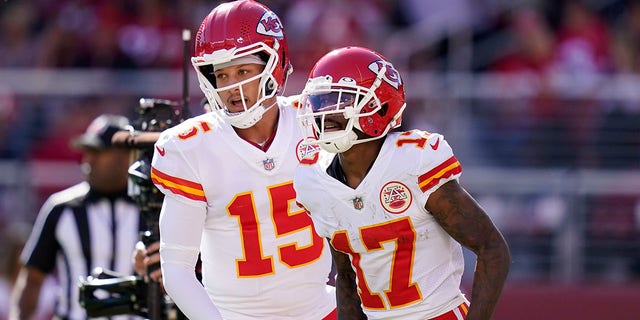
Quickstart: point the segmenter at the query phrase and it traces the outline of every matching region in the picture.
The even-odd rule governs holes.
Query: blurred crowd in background
[[[491,184],[500,179],[507,186],[495,190],[478,183],[477,193],[489,213],[493,213],[511,244],[516,265],[514,275],[533,276],[580,279],[598,275],[623,281],[640,279],[640,190],[629,190],[623,178],[637,175],[640,165],[640,1],[628,0],[539,1],[528,0],[263,0],[283,19],[295,75],[287,86],[290,94],[301,88],[314,61],[329,50],[346,45],[370,46],[388,57],[405,77],[409,99],[403,127],[443,132],[451,141],[462,162],[477,180]],[[0,75],[4,71],[54,70],[58,71],[107,70],[118,72],[181,69],[183,59],[181,29],[188,28],[194,35],[201,20],[220,1],[190,0],[49,0],[7,1],[0,2]],[[82,132],[89,122],[101,113],[119,113],[135,119],[134,108],[140,96],[103,94],[41,95],[18,89],[0,76],[0,162],[78,162],[81,154],[69,148],[69,139]],[[17,197],[9,185],[0,185],[1,274],[11,279],[15,255],[37,212],[21,212],[14,202],[34,202],[26,208],[38,208],[45,196],[64,187],[54,183],[36,190],[32,198]],[[472,171],[475,167],[520,170],[523,179],[488,174],[496,171]],[[611,185],[581,186],[588,179],[574,173],[599,173]],[[510,183],[534,186],[518,193]],[[579,276],[565,266],[581,262]],[[579,246],[567,249],[565,244],[577,239]]]
[[[513,98],[499,114],[478,115],[481,120],[486,120],[483,138],[491,139],[503,134],[513,136],[493,145],[491,160],[501,165],[517,165],[639,166],[638,136],[619,137],[613,129],[637,129],[639,104],[621,97],[604,105],[593,99],[605,75],[636,75],[640,68],[640,6],[637,1],[603,0],[596,1],[402,0],[316,0],[280,1],[264,1],[281,16],[290,42],[291,55],[298,74],[306,74],[317,58],[330,49],[351,44],[368,46],[383,51],[402,71],[461,72],[492,72],[533,76],[540,91],[527,100]],[[217,1],[180,1],[154,0],[143,1],[54,0],[6,1],[0,6],[0,68],[151,70],[182,67],[181,28],[188,28],[195,32],[201,19]],[[3,158],[70,157],[69,153],[58,152],[60,145],[38,143],[44,138],[80,130],[92,115],[80,114],[73,121],[65,119],[90,105],[95,109],[112,109],[116,101],[86,98],[70,103],[62,102],[65,112],[58,115],[47,101],[27,101],[27,106],[0,81],[1,110],[0,154]],[[503,82],[504,93],[510,93],[522,82]],[[622,156],[607,152],[611,144],[620,144]],[[576,101],[562,102],[567,95],[579,98],[580,107],[575,107]],[[569,147],[557,150],[555,142]]]
[[[501,99],[500,104],[510,104],[489,115],[478,112],[483,139],[494,139],[489,156],[500,165],[525,165],[542,166],[573,165],[595,167],[638,167],[640,157],[638,136],[618,136],[619,130],[638,130],[638,103],[621,96],[604,104],[594,98],[602,84],[601,77],[613,75],[636,76],[640,66],[640,4],[631,0],[568,1],[432,0],[300,0],[294,1],[264,1],[280,15],[289,38],[291,54],[297,74],[305,75],[318,57],[333,48],[351,44],[368,46],[383,52],[405,72],[495,72],[506,75],[518,74],[530,77],[539,92],[528,99]],[[0,68],[149,70],[153,69],[182,68],[181,28],[187,28],[195,32],[201,19],[217,1],[178,1],[156,0],[139,1],[57,0],[5,1],[0,5]],[[0,82],[1,109],[0,156],[7,158],[74,157],[69,153],[57,152],[67,142],[42,144],[40,140],[79,131],[93,116],[69,110],[85,110],[88,104],[97,111],[126,105],[123,101],[85,98],[74,101],[21,101],[11,88]],[[501,85],[505,93],[516,92],[523,81],[506,81]],[[576,97],[580,100],[562,101],[567,97]],[[612,145],[618,147],[613,155],[609,150]],[[65,112],[55,112],[60,103]],[[509,134],[510,139],[495,139]],[[567,148],[555,148],[560,143]]]

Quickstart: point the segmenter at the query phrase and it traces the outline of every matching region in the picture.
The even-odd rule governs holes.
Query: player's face
[[[244,64],[225,67],[214,72],[215,79],[217,88],[232,87],[227,90],[219,92],[220,97],[225,104],[229,112],[241,112],[245,110],[244,106],[251,106],[255,104],[258,99],[259,91],[259,78],[237,86],[232,86],[235,84],[257,76],[262,72],[264,66],[259,64]]]
[[[355,98],[355,94],[334,92],[314,95],[308,97],[314,111],[322,114],[317,116],[316,115],[315,120],[318,125],[318,127],[323,128],[323,132],[327,132],[343,130],[345,129],[348,121],[345,117],[344,112],[344,108],[354,107]]]

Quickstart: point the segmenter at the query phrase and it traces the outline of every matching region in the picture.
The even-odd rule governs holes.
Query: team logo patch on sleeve
[[[380,194],[380,202],[383,208],[387,211],[393,214],[399,214],[407,210],[410,205],[412,201],[412,196],[411,192],[407,186],[400,182],[395,181],[391,181],[386,183],[381,189]]]
[[[296,146],[296,154],[298,162],[302,162],[304,164],[311,164],[315,163],[318,159],[318,155],[320,148],[317,144],[311,145],[303,144],[303,140],[300,140]]]

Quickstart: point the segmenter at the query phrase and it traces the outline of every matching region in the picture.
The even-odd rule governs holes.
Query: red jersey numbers
[[[269,188],[269,193],[271,200],[272,215],[277,237],[283,236],[297,232],[307,232],[312,242],[305,246],[300,246],[296,243],[286,245],[279,247],[280,257],[282,262],[289,266],[293,267],[306,264],[317,259],[321,256],[324,242],[322,238],[318,236],[313,227],[312,221],[305,209],[296,205],[294,188],[292,182],[274,186]],[[295,211],[291,210],[295,207]]]
[[[418,286],[412,279],[415,240],[416,236],[415,231],[409,218],[405,217],[400,219],[377,225],[367,226],[360,229],[361,240],[367,252],[363,254],[383,249],[383,243],[392,242],[396,245],[394,252],[384,255],[390,259],[388,263],[391,267],[389,287],[381,292],[372,292],[366,280],[366,276],[361,267],[361,253],[355,252],[346,231],[338,232],[332,236],[331,244],[338,250],[350,255],[352,263],[357,275],[359,293],[363,306],[368,309],[378,310],[391,309],[408,305],[422,299],[422,295]],[[389,307],[385,307],[382,297],[383,293],[386,297]]]
[[[266,187],[270,199],[271,221],[273,223],[276,237],[280,237],[294,233],[308,234],[309,238],[308,245],[301,245],[297,243],[290,243],[279,246],[278,250],[280,262],[290,267],[296,267],[308,264],[320,258],[324,245],[322,238],[318,236],[313,228],[311,219],[304,210],[295,205],[295,192],[291,181],[284,184]],[[229,215],[237,218],[240,230],[244,256],[236,261],[238,277],[256,277],[275,273],[274,256],[264,256],[263,244],[257,210],[255,206],[253,193],[248,192],[236,195],[227,207]]]
[[[201,121],[196,125],[195,125],[189,129],[185,130],[177,135],[182,140],[186,140],[193,137],[198,134],[201,129],[203,131],[201,132],[206,132],[210,130],[209,124],[207,122]]]
[[[430,134],[426,132],[414,130],[414,131],[403,132],[397,140],[396,142],[396,146],[401,147],[407,144],[413,145],[419,148],[424,148]],[[420,136],[411,138],[407,137],[415,133],[416,133]]]

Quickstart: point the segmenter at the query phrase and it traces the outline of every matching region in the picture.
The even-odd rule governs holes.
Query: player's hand
[[[142,242],[138,242],[136,245],[133,257],[134,271],[140,275],[147,275],[152,281],[162,282],[162,275],[160,265],[159,242],[155,242],[146,247]]]

